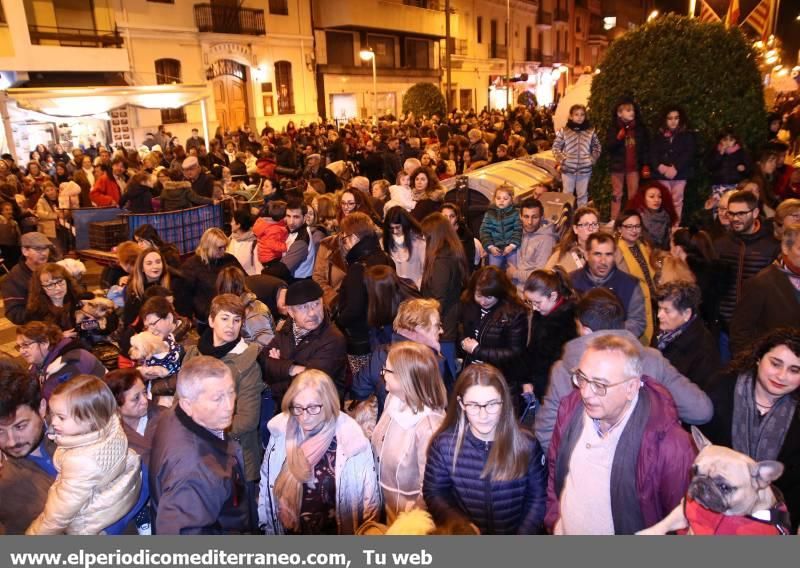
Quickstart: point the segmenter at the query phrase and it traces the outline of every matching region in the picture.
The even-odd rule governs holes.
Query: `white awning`
[[[209,96],[206,84],[171,84],[163,85],[108,87],[110,86],[92,87],[24,88],[7,89],[8,96],[15,101],[19,107],[57,117],[79,117],[96,115],[127,105],[151,109],[160,109],[177,108],[200,101]]]

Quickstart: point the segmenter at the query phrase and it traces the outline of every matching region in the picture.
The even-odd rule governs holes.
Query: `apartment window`
[[[526,33],[525,38],[526,43],[525,45],[528,52],[532,49],[532,27],[527,25],[526,29]]]
[[[581,52],[580,47],[576,47],[575,52],[575,65],[578,66],[582,65],[581,58]]]
[[[555,31],[556,39],[556,47],[555,51],[557,55],[561,50],[561,36],[559,31]]]
[[[272,15],[288,15],[288,0],[269,0],[269,13]]]
[[[482,36],[483,19],[480,15],[477,18],[477,43],[481,44],[483,39]]]
[[[428,40],[416,39],[406,39],[406,66],[413,69],[428,69],[431,67],[430,56],[430,43]]]
[[[275,82],[277,87],[278,103],[278,114],[294,114],[295,110],[293,93],[292,74],[291,63],[287,61],[279,61],[275,63]]]
[[[498,43],[497,36],[497,20],[493,19],[490,22],[490,42],[493,46]]]
[[[181,73],[181,64],[179,60],[166,58],[155,61],[156,81],[157,84],[177,84],[182,82]],[[173,109],[161,109],[161,123],[166,124],[182,123],[186,122],[186,118],[185,107]]]
[[[538,48],[541,50],[545,49],[544,48],[544,33],[540,31],[538,34]]]
[[[376,59],[376,67],[381,68],[395,68],[395,40],[393,37],[372,35],[367,35],[367,46],[373,49]]]
[[[335,32],[328,31],[326,34],[327,64],[354,67],[354,39],[353,34],[349,33]]]
[[[581,17],[576,17],[576,30],[575,28],[576,33],[582,33],[582,21]]]

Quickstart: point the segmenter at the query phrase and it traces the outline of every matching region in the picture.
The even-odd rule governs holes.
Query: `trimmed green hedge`
[[[733,126],[749,151],[754,152],[764,141],[766,126],[766,110],[756,55],[750,43],[737,27],[727,31],[722,24],[706,24],[683,16],[669,15],[654,20],[633,31],[627,33],[612,43],[600,65],[601,72],[594,76],[589,103],[591,118],[603,143],[616,102],[624,95],[632,95],[638,103],[651,135],[657,131],[659,116],[665,106],[679,103],[686,111],[690,126],[697,134],[697,153],[691,179],[686,190],[684,216],[687,220],[701,208],[710,191],[710,184],[705,161],[706,154],[715,142],[718,132],[727,125]],[[611,190],[605,153],[597,165],[591,183],[591,195],[597,205],[608,215]]]
[[[437,113],[442,116],[446,115],[446,102],[443,95],[437,86],[431,83],[422,82],[412,85],[405,94],[402,101],[402,113],[413,112],[416,117],[421,117],[424,115],[429,117]]]

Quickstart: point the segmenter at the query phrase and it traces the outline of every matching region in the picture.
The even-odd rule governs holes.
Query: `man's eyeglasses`
[[[495,415],[499,413],[502,407],[502,401],[494,400],[484,404],[480,404],[471,402],[464,402],[463,400],[459,399],[463,408],[467,415],[472,416],[478,416],[483,409],[488,415]]]
[[[63,278],[56,278],[58,279],[53,279],[46,283],[41,284],[42,288],[46,290],[50,290],[60,286],[66,282]]]
[[[754,208],[744,211],[731,211],[730,208],[727,212],[728,217],[735,219],[738,218],[742,218],[750,214],[758,208]]]
[[[594,222],[590,223],[579,223],[575,225],[576,227],[580,228],[584,228],[595,229],[599,228],[599,223],[597,222]]]
[[[319,415],[323,407],[321,404],[313,404],[306,407],[296,406],[294,405],[290,407],[290,412],[295,416],[301,416],[305,412],[312,416]]]
[[[25,342],[18,344],[15,345],[14,348],[17,352],[21,352],[24,350],[26,350],[37,343],[38,342],[32,341],[28,341],[30,342]]]
[[[602,383],[588,378],[583,372],[578,369],[575,369],[572,374],[571,378],[574,386],[581,390],[585,384],[588,384],[593,394],[601,397],[606,395],[609,388],[621,385],[631,380],[630,378],[616,383]]]

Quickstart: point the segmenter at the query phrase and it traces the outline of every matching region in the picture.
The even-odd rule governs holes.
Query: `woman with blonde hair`
[[[408,341],[392,344],[382,373],[388,393],[383,413],[372,434],[372,443],[379,466],[379,480],[382,491],[387,524],[392,524],[400,513],[415,508],[426,508],[422,493],[422,485],[430,440],[443,421],[445,414],[447,398],[437,359],[431,349],[425,345]]]
[[[473,526],[482,534],[535,534],[541,532],[546,506],[546,474],[542,451],[537,441],[518,425],[509,388],[501,372],[491,365],[476,363],[467,368],[456,382],[443,423],[432,439],[428,453],[423,488],[425,502],[437,525]]]
[[[296,375],[282,400],[282,412],[269,421],[270,441],[262,464],[258,507],[259,527],[267,534],[354,534],[364,522],[376,520],[380,513],[380,494],[371,446],[358,423],[340,410],[340,403],[336,388],[330,377],[321,371],[310,369]]]
[[[207,326],[208,312],[211,301],[216,294],[216,283],[219,273],[225,268],[233,266],[245,271],[236,257],[227,252],[228,238],[220,228],[210,228],[205,231],[193,256],[186,260],[181,267],[183,278],[180,294],[176,294],[176,301],[179,312],[193,315],[198,326],[198,331],[202,333]]]

